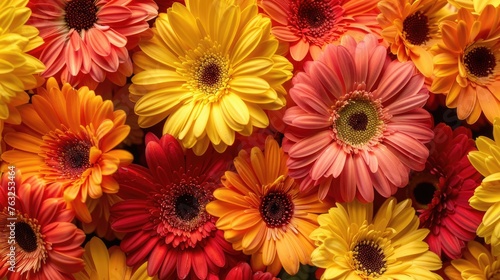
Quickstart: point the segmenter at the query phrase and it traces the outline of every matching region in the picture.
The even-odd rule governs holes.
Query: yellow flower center
[[[358,242],[352,251],[353,257],[354,266],[357,271],[365,275],[370,277],[377,278],[383,274],[387,270],[386,261],[386,257],[383,248],[379,244],[372,240],[363,240]]]
[[[405,18],[403,22],[403,34],[406,40],[410,43],[414,45],[422,45],[430,39],[429,28],[429,24],[428,17],[419,11]]]
[[[469,75],[476,78],[480,78],[487,77],[493,74],[496,66],[496,60],[495,56],[492,51],[488,48],[484,46],[475,46],[477,47],[468,48],[465,52],[463,58],[464,64]]]
[[[87,30],[91,28],[97,20],[97,8],[93,0],[72,0],[67,3],[65,9],[65,20],[68,27],[77,30],[79,33],[82,29]]]

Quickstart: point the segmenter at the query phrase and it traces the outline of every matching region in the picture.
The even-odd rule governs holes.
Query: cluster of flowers
[[[0,0],[0,147],[2,166],[0,197],[0,279],[163,279],[258,280],[287,279],[500,279],[500,0],[97,0]]]

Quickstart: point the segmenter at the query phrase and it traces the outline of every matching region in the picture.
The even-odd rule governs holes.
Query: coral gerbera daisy
[[[476,188],[474,195],[470,198],[469,202],[472,207],[481,211],[486,211],[481,223],[477,229],[477,233],[480,237],[484,237],[486,242],[492,246],[492,251],[495,256],[500,256],[500,118],[495,118],[493,125],[493,134],[494,140],[481,136],[476,139],[476,145],[479,151],[471,151],[469,154],[469,159],[472,165],[485,177],[480,186]]]
[[[46,88],[39,88],[36,95],[32,96],[32,103],[20,106],[19,110],[23,119],[22,125],[11,127],[16,131],[5,134],[4,141],[14,149],[5,152],[1,155],[2,159],[23,171],[23,176],[38,175],[48,183],[60,189],[64,194],[64,198],[75,210],[77,217],[84,222],[91,222],[91,217],[86,205],[89,199],[99,199],[103,193],[117,193],[119,187],[112,175],[119,167],[132,162],[132,155],[126,151],[113,148],[127,136],[130,129],[125,123],[126,116],[124,112],[120,110],[113,111],[112,101],[104,101],[92,91],[85,87],[76,90],[66,82],[61,89],[54,78],[50,78],[47,82]]]
[[[135,267],[126,266],[126,257],[124,252],[117,246],[113,246],[108,249],[101,239],[94,237],[85,245],[85,252],[83,256],[83,259],[85,263],[85,269],[73,275],[76,280],[93,280],[97,279],[102,280],[107,280],[111,279],[116,280],[158,280],[158,277],[151,277],[147,275],[147,261]]]
[[[347,204],[338,204],[329,210],[329,213],[318,216],[319,227],[312,232],[311,236],[317,247],[313,252],[311,256],[312,263],[318,267],[326,269],[320,279],[373,279],[377,278],[386,279],[443,279],[438,275],[432,272],[441,268],[441,260],[436,254],[429,250],[428,246],[423,240],[428,233],[429,229],[418,229],[419,221],[409,199],[399,203],[393,198],[389,198],[384,202],[375,215],[373,215],[373,203],[361,203],[355,200]]]
[[[141,42],[140,47],[142,51],[134,54],[134,62],[137,67],[137,74],[132,78],[131,97],[136,102],[135,111],[139,116],[139,126],[144,127],[152,126],[168,116],[163,129],[163,134],[170,134],[179,139],[185,148],[192,148],[196,154],[200,155],[204,153],[210,142],[217,151],[222,152],[235,141],[235,132],[247,136],[251,134],[253,127],[268,127],[269,121],[264,110],[277,110],[284,106],[286,92],[281,84],[291,78],[292,65],[282,56],[277,54],[278,42],[270,32],[271,24],[270,19],[261,16],[254,1],[186,0],[186,6],[175,2],[169,11],[157,17],[153,31],[155,36],[150,40]]]
[[[326,212],[331,205],[317,201],[317,193],[311,192],[299,192],[299,185],[288,174],[286,163],[287,157],[272,137],[268,136],[265,145],[265,150],[261,151],[258,147],[254,147],[249,153],[242,149],[234,162],[236,172],[227,171],[221,180],[224,186],[214,191],[215,200],[207,205],[207,210],[210,214],[219,217],[216,224],[218,228],[224,231],[224,237],[233,244],[233,248],[251,256],[251,262],[254,270],[261,270],[268,266],[267,270],[276,276],[282,267],[288,273],[292,275],[297,273],[300,264],[310,264],[310,254],[314,248],[312,242],[308,237],[311,232],[317,225],[317,214]]]
[[[115,231],[126,233],[120,245],[122,250],[127,254],[127,265],[134,266],[148,259],[147,271],[150,276],[157,275],[161,279],[205,279],[217,276],[220,269],[238,255],[224,239],[222,231],[218,230],[215,225],[216,218],[207,213],[205,206],[214,199],[212,193],[220,184],[219,179],[221,174],[230,164],[230,154],[219,154],[211,148],[203,157],[195,156],[191,149],[184,152],[179,142],[170,135],[164,135],[160,140],[150,133],[146,135],[146,158],[149,169],[134,164],[120,169],[116,177],[120,185],[119,196],[124,200],[113,205],[111,209],[111,219],[112,227]]]
[[[139,40],[149,28],[148,21],[156,17],[158,8],[154,0],[29,0],[28,7],[34,12],[28,22],[40,30],[40,35],[44,40],[44,44],[30,52],[42,61],[47,67],[42,74],[45,78],[55,76],[60,82],[67,82],[74,86],[87,86],[92,89],[107,78],[115,83],[124,85],[127,77],[132,74],[132,64],[128,50],[136,46]]]
[[[274,23],[272,31],[275,36],[282,41],[290,44],[290,53],[293,60],[302,61],[309,52],[314,60],[319,56],[323,48],[330,43],[339,42],[341,37],[344,35],[352,36],[359,40],[363,38],[365,34],[380,32],[376,18],[378,13],[377,6],[378,1],[374,0],[368,0],[364,1],[358,0],[259,0],[259,4],[265,12],[273,19]]]
[[[481,176],[470,163],[467,157],[468,152],[476,150],[469,128],[461,127],[453,130],[443,123],[439,123],[434,129],[435,135],[433,141],[428,144],[430,154],[424,170],[420,172],[413,172],[410,177],[410,184],[400,192],[405,197],[411,197],[419,215],[421,227],[431,229],[426,241],[432,251],[439,255],[445,255],[451,259],[460,258],[462,250],[468,242],[476,237],[476,230],[481,221],[483,213],[474,209],[469,205],[468,200],[473,194],[476,187],[480,184]]]
[[[431,86],[431,92],[446,94],[446,106],[457,109],[458,119],[466,119],[467,123],[472,124],[477,121],[482,111],[490,123],[496,116],[500,116],[500,98],[497,94],[500,90],[500,29],[496,27],[500,22],[500,8],[488,4],[479,15],[472,14],[468,9],[462,8],[458,11],[457,20],[445,20],[441,22],[441,28],[443,43],[438,45],[434,59],[434,73],[435,77]]]
[[[438,25],[439,21],[442,17],[447,15],[449,10],[444,7],[448,4],[446,0],[407,0],[403,1],[397,0],[385,0],[378,3],[381,13],[377,18],[382,28],[381,36],[390,44],[390,51],[399,58],[397,59],[402,62],[410,60],[413,61],[418,70],[426,77],[430,77],[433,72],[433,68],[432,55],[429,49],[441,41],[441,35]]]
[[[467,246],[462,259],[452,260],[450,265],[445,268],[444,272],[450,279],[459,280],[457,279],[470,280],[474,279],[481,280],[495,280],[500,278],[500,258],[492,256],[490,250],[478,242],[476,241],[470,241]]]
[[[417,72],[412,62],[389,61],[386,55],[386,48],[379,45],[374,35],[368,35],[363,41],[357,44],[353,38],[345,36],[340,46],[329,45],[319,59],[310,63],[304,72],[297,74],[293,81],[294,85],[290,91],[290,96],[297,105],[287,109],[283,120],[287,125],[283,145],[285,152],[289,153],[288,165],[290,176],[301,179],[301,189],[305,190],[316,184],[320,184],[319,198],[323,199],[330,189],[338,201],[352,201],[356,196],[363,201],[374,201],[374,187],[383,197],[388,197],[396,192],[398,187],[404,187],[408,182],[408,174],[410,170],[423,170],[429,152],[425,144],[433,138],[430,114],[422,108],[428,97],[423,76]]]
[[[74,212],[66,207],[65,201],[60,197],[57,189],[47,187],[41,179],[33,175],[22,181],[18,166],[9,166],[8,171],[2,174],[0,194],[0,251],[1,255],[0,268],[0,279],[31,279],[35,280],[54,279],[71,279],[71,274],[83,270],[84,264],[81,258],[84,252],[81,245],[85,238],[85,234],[72,223]]]

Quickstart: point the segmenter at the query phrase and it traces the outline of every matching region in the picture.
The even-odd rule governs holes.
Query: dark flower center
[[[210,63],[202,68],[201,75],[199,82],[207,86],[213,86],[220,82],[221,76],[221,69],[219,65],[215,63]]]
[[[417,202],[418,203],[422,205],[428,205],[432,200],[433,199],[436,188],[433,183],[429,182],[422,182],[418,184],[417,184],[413,190],[413,194],[414,198]]]
[[[78,139],[69,139],[58,149],[58,153],[60,170],[68,177],[74,179],[81,175],[81,173],[91,166],[89,159],[91,145],[89,142]]]
[[[485,47],[476,47],[469,51],[467,51],[464,57],[464,63],[469,74],[479,78],[482,77],[486,77],[492,74],[495,67],[496,63],[495,57],[491,50]]]
[[[271,228],[281,227],[287,225],[290,221],[293,215],[294,211],[294,205],[290,196],[286,194],[279,192],[271,192],[264,196],[261,202],[260,208],[260,212],[263,219],[267,226]]]
[[[82,30],[87,30],[91,28],[97,20],[97,8],[93,0],[72,0],[66,4],[65,11],[65,20],[69,28],[73,28],[79,32]]]
[[[15,225],[15,240],[24,251],[29,253],[35,251],[37,248],[37,237],[34,231],[30,225],[24,222],[17,222]]]
[[[381,275],[385,272],[386,268],[386,264],[385,255],[383,250],[378,244],[373,241],[369,240],[363,240],[356,245],[353,250],[353,254],[354,262],[356,270],[363,272],[369,276],[376,277]]]
[[[324,8],[319,6],[320,5],[313,5],[309,2],[306,2],[300,6],[298,10],[298,14],[299,18],[306,22],[308,27],[318,27],[322,25],[325,21],[326,17],[324,13]]]
[[[368,119],[367,115],[363,112],[357,112],[359,113],[355,113],[349,116],[348,121],[349,127],[350,125],[352,129],[358,131],[365,131],[368,123]]]
[[[176,214],[180,219],[185,221],[189,221],[195,218],[199,213],[200,212],[199,207],[200,205],[197,199],[193,196],[189,194],[184,194],[176,198],[175,205],[175,210]]]
[[[414,45],[421,45],[430,39],[429,32],[429,24],[427,16],[420,12],[416,12],[406,18],[403,22],[403,33],[407,41]]]
[[[333,35],[331,31],[336,28],[335,24],[338,13],[339,15],[343,11],[341,7],[337,5],[332,5],[330,1],[320,0],[303,0],[301,1],[291,1],[290,6],[290,10],[288,17],[289,22],[296,30],[300,36],[305,35],[309,42],[318,45],[322,45],[330,40]]]

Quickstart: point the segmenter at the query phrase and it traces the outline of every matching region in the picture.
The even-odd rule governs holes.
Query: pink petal
[[[91,28],[89,29],[88,29],[86,34],[87,34],[86,38],[89,45],[95,52],[97,55],[105,57],[111,54],[111,46],[109,41],[107,37],[104,33],[104,32],[96,28]]]
[[[356,173],[353,159],[350,154],[346,159],[346,160],[343,172],[340,177],[340,182],[341,194],[343,201],[348,202],[354,200],[356,193]]]
[[[375,96],[377,98],[379,98],[384,102],[388,100],[392,97],[399,93],[403,87],[407,84],[413,75],[415,69],[414,64],[410,62],[402,63],[398,61],[394,61],[389,64],[382,77]]]
[[[314,154],[325,147],[332,142],[332,135],[331,137],[332,132],[328,130],[324,130],[310,137],[302,139],[294,145],[289,149],[289,153],[290,157],[299,158]]]
[[[364,201],[365,202],[372,202],[374,199],[374,192],[370,174],[364,161],[359,154],[355,154],[352,158],[353,159],[356,172],[356,178],[359,193]]]
[[[313,180],[317,180],[326,175],[328,170],[329,170],[338,154],[342,152],[335,143],[330,143],[323,151],[319,156],[314,164],[311,169],[310,173]]]

